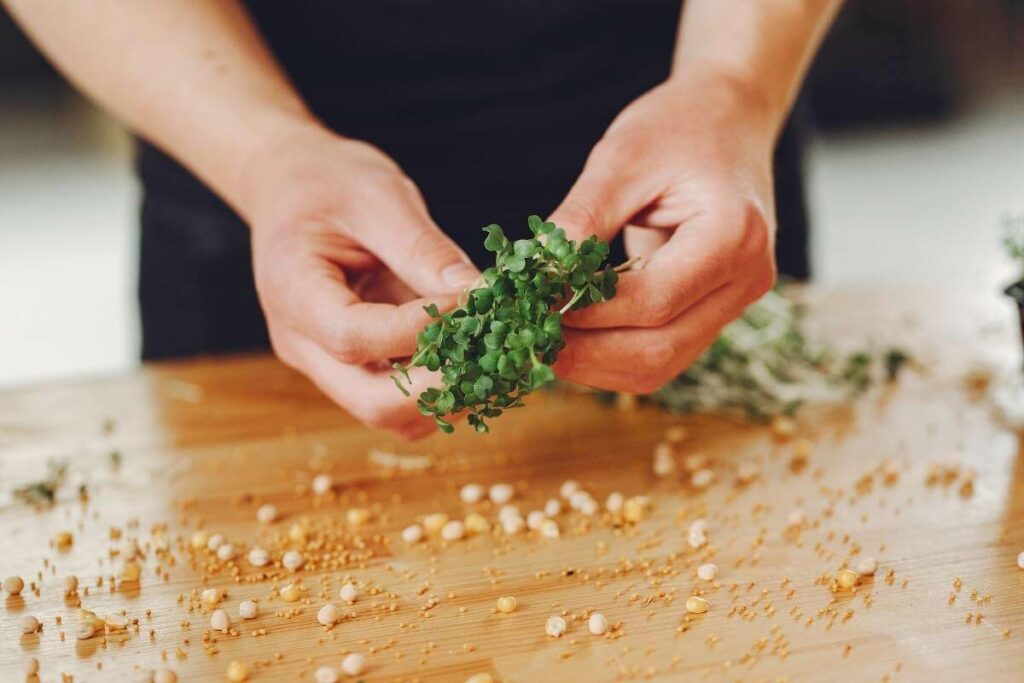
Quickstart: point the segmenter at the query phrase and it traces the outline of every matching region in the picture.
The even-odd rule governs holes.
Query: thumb
[[[421,296],[458,292],[470,286],[479,279],[480,273],[463,250],[432,221],[425,210],[420,211],[409,208],[392,214],[374,230],[370,231],[362,244],[378,258],[405,284]]]
[[[641,176],[633,169],[634,165],[627,160],[611,158],[595,149],[588,160],[580,176],[563,201],[548,220],[565,229],[568,238],[578,242],[591,235],[596,235],[600,240],[609,241],[627,224],[632,217],[646,207],[655,197],[655,193],[646,190]]]

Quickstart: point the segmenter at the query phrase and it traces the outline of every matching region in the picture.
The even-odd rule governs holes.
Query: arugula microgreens
[[[467,410],[469,424],[478,432],[488,432],[487,419],[498,417],[504,410],[522,406],[525,395],[555,379],[551,367],[563,346],[562,315],[614,297],[618,276],[615,268],[603,267],[610,251],[608,244],[591,235],[577,246],[561,228],[534,215],[527,219],[533,238],[510,241],[498,225],[486,225],[484,247],[495,254],[495,265],[482,273],[483,286],[467,292],[458,308],[442,314],[434,304],[424,307],[433,320],[418,336],[418,349],[406,366],[395,362],[394,384],[408,397],[402,377],[411,385],[408,368],[415,365],[442,373],[443,388],[428,388],[420,394],[417,403],[421,414],[433,417],[440,430],[450,434],[455,428],[445,417]]]

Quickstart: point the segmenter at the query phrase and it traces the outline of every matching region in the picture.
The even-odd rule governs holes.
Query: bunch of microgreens
[[[757,421],[794,413],[804,403],[834,403],[863,393],[874,383],[876,375],[883,371],[887,379],[893,380],[910,357],[902,350],[893,347],[882,354],[873,354],[864,350],[843,354],[824,344],[811,342],[805,334],[802,323],[804,311],[799,304],[773,291],[748,307],[738,319],[726,327],[717,339],[691,367],[649,397],[652,401],[673,412],[737,414]]]
[[[608,244],[592,236],[578,244],[568,239],[563,229],[534,215],[527,219],[533,238],[510,241],[497,224],[485,227],[485,249],[495,253],[495,266],[482,272],[483,286],[469,291],[459,307],[442,315],[434,304],[424,308],[434,320],[418,335],[418,348],[407,366],[398,363],[394,366],[411,385],[407,367],[418,366],[441,372],[442,387],[423,390],[417,401],[421,414],[432,416],[440,429],[449,434],[455,427],[444,417],[468,410],[468,422],[477,432],[488,432],[487,419],[499,416],[506,409],[522,406],[524,396],[555,379],[551,368],[564,344],[562,333],[562,314],[613,298],[618,277],[615,268],[603,267],[609,252]],[[392,377],[400,390],[409,395],[399,375]]]

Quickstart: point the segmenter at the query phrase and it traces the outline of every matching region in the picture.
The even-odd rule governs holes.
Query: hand
[[[371,145],[339,138],[321,130],[301,131],[267,144],[251,162],[243,213],[251,224],[255,280],[275,353],[287,364],[310,377],[327,395],[368,426],[392,430],[410,439],[435,431],[434,422],[420,415],[413,399],[404,397],[391,382],[390,359],[409,356],[416,348],[416,335],[431,320],[421,307],[432,302],[443,308],[454,306],[459,292],[480,276],[467,257],[431,220],[418,190],[393,161]],[[415,383],[426,385],[429,374],[424,371],[414,376]]]
[[[578,181],[551,218],[575,240],[594,234],[607,241],[623,229],[627,254],[641,257],[641,269],[622,274],[615,299],[566,316],[566,343],[554,370],[563,378],[596,387],[634,393],[650,393],[687,368],[716,337],[723,327],[774,285],[775,276],[774,245],[775,225],[771,170],[775,128],[755,97],[724,77],[679,76],[643,95],[620,114],[593,150]]]

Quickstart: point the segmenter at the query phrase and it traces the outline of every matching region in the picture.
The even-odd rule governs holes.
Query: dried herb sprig
[[[433,304],[424,308],[434,320],[418,335],[418,348],[408,365],[394,364],[400,374],[392,377],[400,390],[408,396],[402,377],[411,384],[407,367],[418,366],[441,372],[442,388],[427,388],[417,399],[422,414],[433,417],[440,430],[450,434],[455,428],[445,417],[468,410],[468,422],[477,432],[488,432],[487,419],[499,416],[505,410],[523,405],[523,397],[555,378],[551,368],[564,344],[562,332],[562,314],[613,298],[618,278],[616,270],[605,266],[610,247],[592,235],[578,244],[567,238],[563,229],[534,215],[527,220],[533,238],[510,241],[498,225],[485,226],[485,248],[495,254],[495,266],[483,271],[483,286],[468,292],[459,308],[443,314]]]
[[[649,397],[654,402],[671,411],[728,414],[738,414],[757,421],[794,413],[802,404],[813,402],[835,402],[864,393],[876,380],[876,376],[883,373],[887,380],[893,381],[910,358],[904,350],[892,347],[880,355],[862,350],[843,355],[827,345],[810,341],[803,330],[803,308],[778,292],[771,292],[747,308],[741,317],[726,327],[717,339],[691,367]]]

